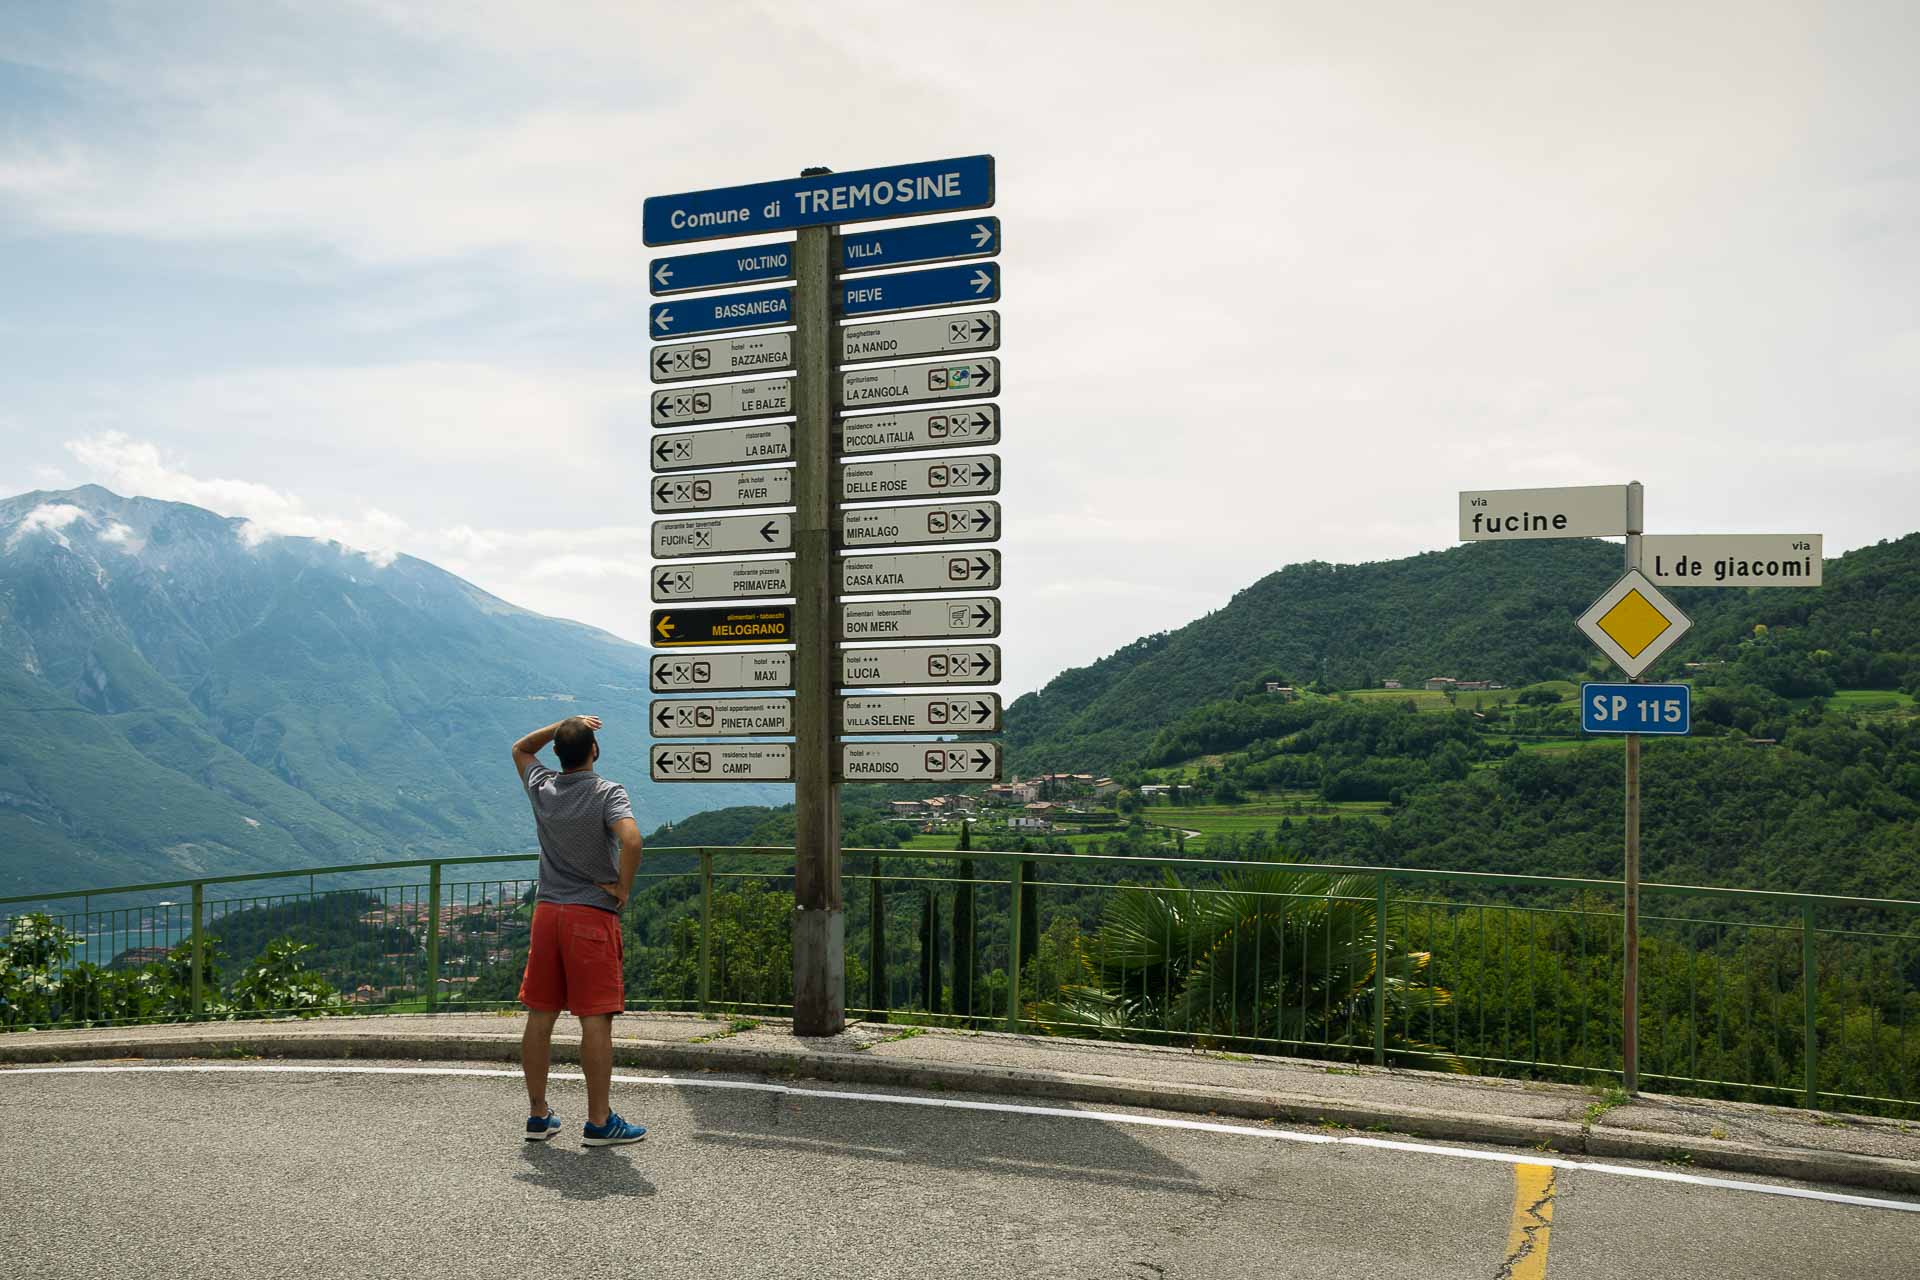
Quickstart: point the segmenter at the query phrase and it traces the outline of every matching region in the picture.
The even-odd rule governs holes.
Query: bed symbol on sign
[[[928,475],[928,484],[930,488],[940,489],[949,486],[951,473],[949,467],[943,464],[929,466]]]
[[[927,421],[927,429],[929,438],[944,438],[948,436],[950,427],[950,419],[944,415],[931,416]]]
[[[925,753],[924,762],[927,773],[944,773],[948,757],[944,751],[930,750]]]
[[[927,528],[929,533],[943,534],[948,531],[949,520],[948,513],[944,511],[930,511],[927,517]]]
[[[948,723],[950,706],[943,702],[933,702],[928,705],[928,720],[929,724],[942,725]]]
[[[928,371],[927,384],[929,390],[945,390],[948,386],[948,378],[949,370],[942,368]]]
[[[693,767],[692,772],[699,773],[710,773],[712,769],[712,757],[710,752],[696,752],[693,756]]]
[[[701,684],[709,683],[713,677],[710,662],[703,661],[694,663],[692,669],[694,682]]]
[[[709,705],[701,705],[694,709],[693,721],[696,728],[703,729],[709,729],[713,727],[715,722],[714,708]]]
[[[949,659],[947,655],[942,653],[928,655],[928,674],[932,677],[943,678],[949,675]]]

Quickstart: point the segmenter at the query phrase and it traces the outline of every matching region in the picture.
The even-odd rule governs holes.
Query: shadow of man
[[[543,1189],[554,1191],[567,1200],[595,1201],[611,1197],[650,1197],[656,1193],[655,1185],[642,1176],[625,1155],[593,1150],[576,1150],[545,1144],[525,1144],[522,1155],[529,1168],[513,1175],[515,1179]]]

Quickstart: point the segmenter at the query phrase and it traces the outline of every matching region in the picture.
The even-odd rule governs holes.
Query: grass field
[[[1840,690],[1826,700],[1829,709],[1860,714],[1910,715],[1916,712],[1915,699],[1910,695],[1896,691],[1872,690]]]
[[[1439,713],[1451,710],[1481,710],[1488,706],[1502,704],[1517,706],[1519,694],[1530,689],[1545,689],[1554,692],[1562,703],[1572,703],[1577,697],[1577,685],[1569,681],[1548,681],[1520,688],[1456,693],[1451,701],[1443,692],[1420,689],[1387,690],[1373,689],[1347,691],[1335,696],[1342,699],[1360,702],[1403,702],[1411,700],[1418,711],[1425,713]]]

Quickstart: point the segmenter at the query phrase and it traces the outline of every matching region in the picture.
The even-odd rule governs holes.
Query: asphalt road
[[[231,1069],[217,1063],[204,1070],[0,1074],[0,1276],[409,1277],[639,1276],[776,1277],[1392,1277],[1701,1277],[1913,1277],[1920,1252],[1920,1212],[1758,1193],[1716,1180],[1658,1181],[1587,1167],[1540,1168],[1416,1143],[1394,1150],[1375,1137],[1111,1111],[1120,1121],[950,1105],[995,1100],[936,1095],[932,1106],[828,1095],[829,1084],[736,1088],[713,1076],[669,1083],[615,1083],[615,1107],[652,1130],[641,1146],[592,1151],[577,1145],[585,1095],[578,1081],[556,1077],[551,1093],[567,1127],[550,1146],[523,1143],[519,1081],[489,1064],[469,1077],[418,1065],[405,1074]],[[1549,1217],[1543,1250],[1522,1248]]]

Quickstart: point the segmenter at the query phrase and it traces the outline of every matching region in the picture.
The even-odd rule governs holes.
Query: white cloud
[[[36,533],[44,533],[63,547],[70,547],[71,543],[63,531],[77,522],[93,524],[93,517],[82,508],[70,504],[50,503],[36,506],[22,519],[9,536],[6,547],[10,551],[23,539]]]

